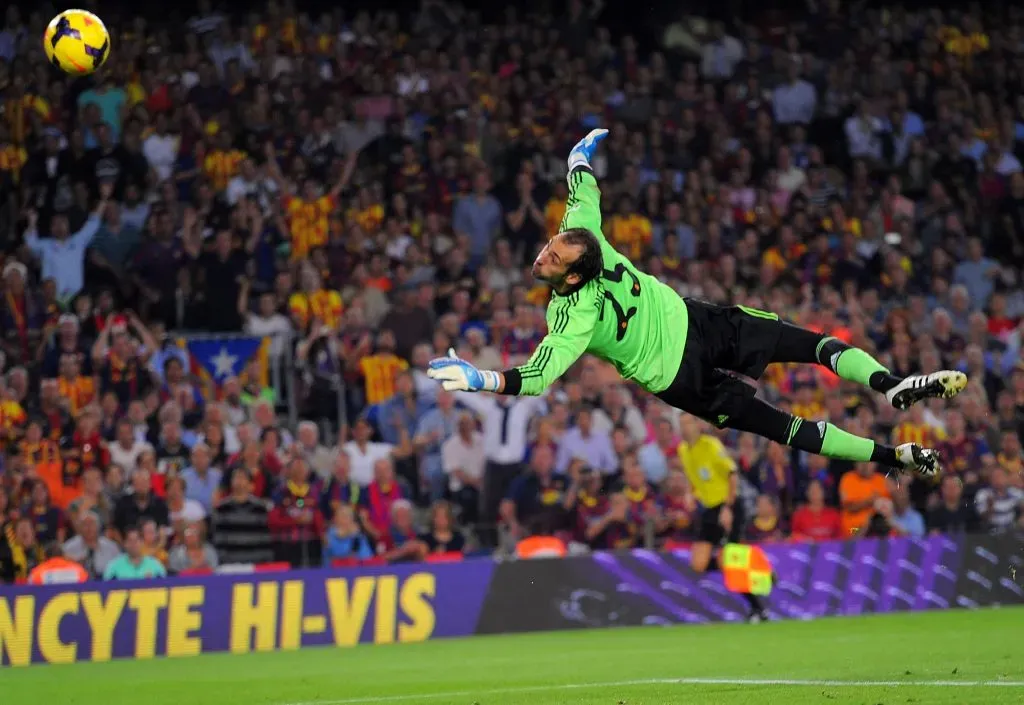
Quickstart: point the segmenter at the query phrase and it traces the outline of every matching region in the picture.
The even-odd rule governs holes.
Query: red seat
[[[255,572],[273,572],[286,571],[291,569],[291,565],[287,562],[273,562],[269,563],[256,564],[254,567]]]
[[[359,565],[366,566],[380,566],[387,565],[386,558],[376,556],[366,559],[359,562]]]
[[[209,568],[197,568],[193,569],[186,569],[178,572],[178,576],[199,576],[212,575],[214,571]]]
[[[464,557],[461,552],[447,552],[443,553],[429,554],[425,560],[428,563],[449,563],[462,561]]]
[[[339,568],[347,567],[351,567],[359,565],[359,560],[355,558],[343,558],[333,559],[331,563],[332,567]]]
[[[692,544],[689,542],[669,540],[670,541],[666,541],[663,548],[667,551],[680,550],[685,550],[690,548]]]

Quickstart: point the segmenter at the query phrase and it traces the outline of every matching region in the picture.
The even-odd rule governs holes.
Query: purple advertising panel
[[[842,542],[764,545],[778,579],[766,605],[772,619],[812,619],[817,617],[1024,603],[1024,543],[1015,538],[937,536],[926,538],[861,539]],[[745,600],[725,588],[720,572],[698,575],[690,568],[688,551],[659,552],[635,550],[559,560],[514,562],[499,566],[486,599],[476,631],[485,634],[560,629],[738,621],[746,618],[750,608]]]
[[[394,643],[473,634],[495,565],[487,559],[461,562],[342,570],[318,570],[76,585],[72,587],[26,587],[0,588],[0,665],[5,666],[167,656],[183,656],[222,651],[237,653],[296,649],[309,646],[348,646],[360,643]]]

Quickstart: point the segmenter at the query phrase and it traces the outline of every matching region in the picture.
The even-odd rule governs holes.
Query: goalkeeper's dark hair
[[[568,268],[566,274],[577,274],[580,278],[580,282],[575,286],[579,287],[596,278],[600,275],[603,265],[603,260],[599,240],[595,235],[585,228],[571,228],[561,232],[560,234],[567,244],[578,246],[582,248],[581,254]]]

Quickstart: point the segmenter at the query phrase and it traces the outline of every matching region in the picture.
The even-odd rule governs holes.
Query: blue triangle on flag
[[[204,368],[217,384],[223,383],[227,378],[240,375],[249,361],[259,350],[262,343],[261,338],[192,339],[186,341],[187,349],[195,361]]]

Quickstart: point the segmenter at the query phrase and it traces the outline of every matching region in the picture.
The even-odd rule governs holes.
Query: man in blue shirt
[[[70,236],[67,216],[63,213],[54,213],[50,221],[50,238],[41,238],[37,229],[38,213],[33,210],[28,212],[28,228],[24,234],[26,246],[41,264],[41,280],[55,279],[58,289],[58,298],[67,303],[84,287],[84,265],[87,249],[100,228],[102,215],[113,190],[113,183],[102,183],[100,187],[100,201],[81,229]]]
[[[191,457],[192,465],[184,470],[181,475],[186,484],[185,498],[195,500],[203,506],[208,515],[212,513],[215,494],[220,487],[222,476],[222,471],[215,467],[211,467],[211,451],[205,443],[197,443],[192,449]]]
[[[420,471],[430,488],[431,500],[435,501],[443,498],[447,489],[448,479],[443,467],[441,445],[456,432],[459,414],[455,411],[455,400],[452,393],[439,389],[437,393],[436,406],[424,415],[417,426],[413,442],[415,448],[421,455]]]

